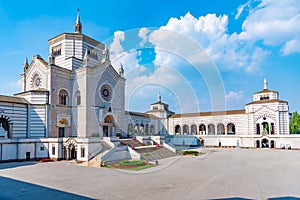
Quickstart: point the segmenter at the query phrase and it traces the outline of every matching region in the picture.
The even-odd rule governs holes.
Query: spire
[[[268,85],[266,77],[264,79],[264,90],[267,90],[268,89]]]
[[[122,78],[124,74],[124,69],[122,63],[121,64],[119,70],[119,74]]]
[[[158,102],[161,102],[161,96],[159,92],[158,95]]]
[[[77,13],[77,17],[75,25],[75,33],[80,33],[81,35],[82,31],[82,25],[80,21],[80,12],[78,8]]]
[[[28,69],[28,65],[29,66],[27,57],[26,57],[23,65],[24,69],[24,71]]]

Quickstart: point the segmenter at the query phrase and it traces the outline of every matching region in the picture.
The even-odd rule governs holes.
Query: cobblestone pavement
[[[206,149],[207,153],[199,157],[187,156],[167,159],[159,161],[159,166],[134,173],[104,168],[98,168],[79,166],[73,163],[67,162],[38,163],[34,162],[0,164],[0,199],[128,199],[132,200],[139,199],[253,199],[270,199],[283,198],[287,199],[300,197],[300,151],[277,150],[261,149],[213,149],[211,152]]]

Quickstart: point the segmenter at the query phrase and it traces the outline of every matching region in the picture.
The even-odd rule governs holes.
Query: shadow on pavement
[[[0,163],[0,170],[3,169],[14,168],[18,167],[27,166],[38,164],[37,163],[36,161],[27,161],[25,162],[14,162]]]
[[[42,186],[21,181],[3,177],[0,177],[0,199],[10,200],[11,199],[17,200],[24,199],[42,199],[49,200],[47,199],[60,200],[72,199],[81,200],[91,200],[92,198],[81,196],[79,195],[53,189]]]

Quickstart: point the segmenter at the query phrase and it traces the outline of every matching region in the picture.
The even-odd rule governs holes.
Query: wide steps
[[[158,147],[156,148],[150,148],[140,149],[136,150],[137,152],[141,154],[142,158],[148,161],[158,160],[170,157],[176,156],[177,155],[168,149],[164,147]]]
[[[144,144],[136,140],[128,139],[123,139],[119,141],[121,142],[120,143],[124,145],[126,145],[132,147],[139,147],[144,146]]]

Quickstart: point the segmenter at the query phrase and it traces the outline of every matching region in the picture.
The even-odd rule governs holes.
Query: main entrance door
[[[261,147],[264,148],[269,148],[269,140],[265,138],[265,140],[264,138],[261,142]]]
[[[113,116],[109,115],[104,118],[104,123],[102,124],[103,134],[104,137],[110,137],[115,136],[115,129],[114,120]]]

